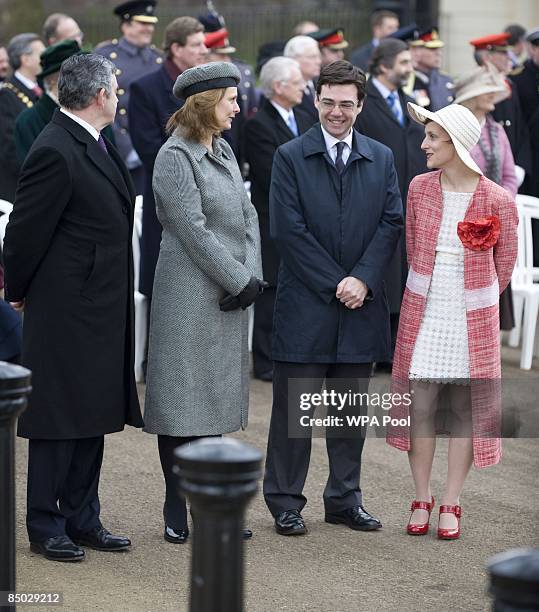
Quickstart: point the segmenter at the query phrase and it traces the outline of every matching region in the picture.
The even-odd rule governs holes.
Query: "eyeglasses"
[[[359,106],[359,102],[345,101],[338,103],[332,100],[326,98],[322,99],[319,99],[320,104],[324,110],[331,111],[338,107],[341,111],[346,112],[350,112],[355,108]]]

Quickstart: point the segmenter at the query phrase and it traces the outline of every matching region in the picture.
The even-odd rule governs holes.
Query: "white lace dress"
[[[457,234],[457,223],[463,220],[472,194],[443,191],[443,215],[436,249],[435,262],[423,317],[414,349],[408,378],[426,380],[434,382],[469,378],[469,358],[468,337],[464,291],[464,248]]]

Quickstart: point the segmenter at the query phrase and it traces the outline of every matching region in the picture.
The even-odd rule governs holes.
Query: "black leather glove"
[[[237,296],[226,295],[219,301],[220,309],[223,311],[229,311],[234,310],[240,307],[244,310],[250,306],[269,284],[264,281],[252,276],[247,285]]]

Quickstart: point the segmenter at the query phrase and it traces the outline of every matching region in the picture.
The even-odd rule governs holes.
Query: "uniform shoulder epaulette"
[[[97,50],[101,50],[106,47],[110,46],[113,47],[118,45],[118,39],[114,38],[114,39],[103,41],[97,44],[94,49]]]
[[[511,71],[509,72],[509,76],[516,76],[522,73],[525,68],[526,67],[522,64],[516,67]]]

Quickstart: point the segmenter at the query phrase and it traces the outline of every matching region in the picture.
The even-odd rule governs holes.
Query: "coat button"
[[[125,90],[121,88],[117,90],[117,95],[120,96],[125,94]]]
[[[125,206],[122,207],[122,212],[127,215],[128,213],[128,208]]]
[[[128,111],[124,108],[120,108],[119,111],[118,111],[120,115],[125,115],[127,112]]]
[[[110,53],[109,56],[112,59],[116,59],[118,57],[116,51],[115,53],[114,51]]]

